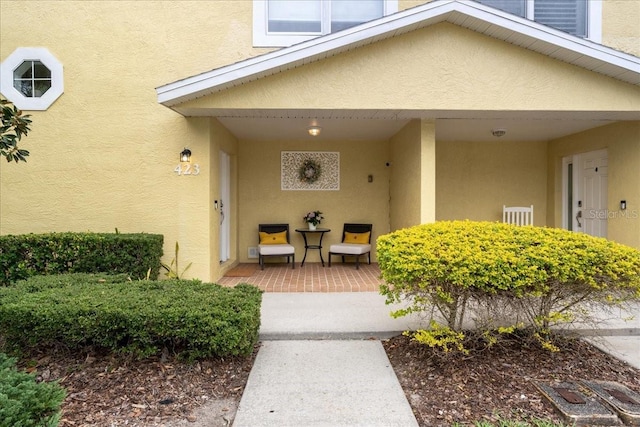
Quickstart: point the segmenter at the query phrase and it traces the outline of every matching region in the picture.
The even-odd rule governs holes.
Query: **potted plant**
[[[317,226],[321,223],[322,218],[322,212],[315,210],[317,211],[312,211],[307,213],[303,218],[306,223],[307,223],[310,230],[315,230]]]

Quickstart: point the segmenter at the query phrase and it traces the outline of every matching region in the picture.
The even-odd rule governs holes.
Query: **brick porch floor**
[[[319,263],[306,263],[302,268],[297,262],[295,269],[291,269],[291,265],[284,263],[280,264],[270,263],[266,264],[264,270],[256,269],[249,277],[224,277],[216,282],[224,286],[233,286],[239,283],[248,283],[254,285],[267,292],[379,292],[379,285],[383,282],[380,278],[380,270],[377,263],[367,264],[361,264],[358,271],[352,263],[343,264],[339,263],[333,263],[330,269],[325,262],[325,268]]]

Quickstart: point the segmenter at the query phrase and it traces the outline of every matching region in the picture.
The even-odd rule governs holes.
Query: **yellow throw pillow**
[[[263,232],[259,232],[260,240],[260,244],[268,245],[271,244],[287,244],[286,230],[281,232],[271,233]]]
[[[358,233],[345,232],[344,243],[363,244],[369,244],[370,232]]]

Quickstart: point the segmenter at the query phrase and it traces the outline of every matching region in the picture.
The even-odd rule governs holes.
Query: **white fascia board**
[[[552,45],[558,48],[551,56],[564,61],[570,54],[576,58],[567,62],[590,69],[618,67],[620,72],[608,75],[621,77],[633,84],[640,84],[640,58],[604,46],[560,31],[544,25],[474,2],[451,0],[436,0],[424,5],[409,9],[339,32],[320,37],[184,79],[156,88],[158,102],[170,107],[186,101],[285,70],[300,64],[310,62],[317,58],[327,57],[334,53],[392,36],[417,28],[428,26],[438,22],[449,21],[457,25],[466,26],[458,21],[461,16],[466,20],[478,21],[506,30],[511,34],[518,34],[531,40],[525,49],[539,41]]]
[[[343,50],[355,44],[378,37],[386,33],[394,34],[400,28],[423,21],[428,18],[413,9],[409,9],[371,22],[362,24],[347,30],[324,36],[229,65],[156,88],[159,103],[169,106],[198,97],[200,92],[206,92],[210,93],[251,80],[251,76],[256,76],[272,74],[269,70],[277,70],[284,66],[288,68],[302,61],[307,61],[317,55],[324,57],[329,56],[333,50]],[[455,4],[455,0],[448,0],[441,3],[435,1],[435,6],[428,9],[437,9],[436,16],[449,12],[454,8],[448,8],[442,11],[446,6]],[[402,25],[397,24],[402,19]],[[427,6],[434,4],[430,2]]]
[[[567,33],[522,17],[514,15],[474,2],[472,7],[468,2],[462,2],[457,10],[471,17],[476,18],[530,38],[534,41],[542,41],[578,54],[605,62],[612,65],[621,67],[627,70],[640,73],[640,58]]]

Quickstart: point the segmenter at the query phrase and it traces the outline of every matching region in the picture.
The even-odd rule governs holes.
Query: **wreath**
[[[301,166],[298,171],[298,176],[300,181],[305,182],[311,184],[315,182],[320,178],[321,172],[321,167],[319,163],[311,159],[306,159]]]

